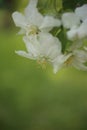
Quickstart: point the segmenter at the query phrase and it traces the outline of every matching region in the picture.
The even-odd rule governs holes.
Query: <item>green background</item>
[[[46,69],[42,69],[36,62],[19,56],[15,54],[15,50],[17,50],[26,49],[22,40],[22,36],[17,35],[18,30],[13,29],[15,28],[15,27],[11,18],[11,12],[9,18],[11,19],[10,24],[7,24],[3,18],[4,14],[9,10],[1,8],[0,13],[0,17],[2,22],[0,27],[0,130],[86,130],[87,128],[87,72],[80,71],[72,68],[68,68],[61,70],[56,74],[53,74],[52,68],[48,65]],[[20,3],[20,7],[21,9],[21,5]]]

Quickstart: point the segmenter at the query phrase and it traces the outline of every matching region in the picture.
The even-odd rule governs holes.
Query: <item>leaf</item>
[[[38,8],[41,13],[46,14],[52,14],[56,16],[57,13],[58,15],[58,13],[62,8],[62,0],[46,0],[42,1],[44,0],[39,0],[38,3]]]
[[[68,9],[73,9],[74,11],[75,8],[84,4],[87,4],[87,0],[63,0],[63,7],[65,10]]]
[[[54,0],[54,6],[57,12],[58,12],[63,8],[62,4],[62,0]]]

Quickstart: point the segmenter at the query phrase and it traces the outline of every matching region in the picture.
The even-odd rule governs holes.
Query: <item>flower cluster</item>
[[[54,74],[55,73],[60,69],[63,67],[72,66],[78,69],[85,70],[87,70],[86,61],[87,63],[87,48],[85,44],[84,46],[84,41],[86,41],[87,35],[87,4],[84,5],[80,7],[77,7],[74,12],[70,12],[62,13],[60,18],[54,17],[55,16],[45,15],[45,16],[40,13],[37,7],[38,0],[30,0],[29,3],[29,5],[25,8],[24,15],[18,12],[14,12],[12,15],[14,21],[16,25],[16,26],[21,28],[19,34],[23,34],[23,40],[25,44],[27,50],[25,51],[16,51],[17,54],[36,61],[43,66],[44,65],[47,63],[50,63],[53,67]],[[58,32],[61,33],[61,31],[65,33],[67,41],[64,41],[70,44],[66,46],[64,51],[61,50],[63,50],[63,46],[61,38],[58,35],[60,34],[55,35],[54,36],[52,32],[54,28],[57,28]]]

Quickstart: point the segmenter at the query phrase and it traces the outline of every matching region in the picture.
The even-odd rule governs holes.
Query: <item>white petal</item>
[[[53,72],[56,73],[63,67],[65,59],[64,61],[63,57],[64,59],[64,55],[60,54],[62,55],[60,55],[54,60],[53,65]]]
[[[25,27],[28,23],[26,19],[22,14],[18,12],[14,12],[12,15],[12,17],[16,25],[17,26],[22,28],[26,28]]]
[[[53,66],[53,70],[54,74],[55,74],[62,68],[63,64],[61,65],[62,64],[56,65],[55,63]]]
[[[59,27],[61,25],[61,21],[58,19],[53,18],[55,17],[49,16],[45,16],[41,26],[40,25],[40,29],[44,30],[45,32],[45,29],[48,29],[49,32],[53,27]]]
[[[38,2],[38,0],[30,0],[28,6],[31,7],[36,7]],[[28,7],[27,6],[27,8],[28,8]]]
[[[87,52],[84,50],[74,50],[73,53],[76,57],[76,59],[82,63],[87,62]]]
[[[86,66],[83,64],[79,62],[74,62],[72,65],[77,69],[85,71],[87,71],[87,66]]]
[[[29,54],[31,53],[27,53],[24,51],[15,51],[15,53],[21,56],[31,59],[35,60],[35,58],[31,55]]]
[[[76,40],[76,42],[75,40],[71,46],[70,46],[68,50],[72,52],[73,51],[82,47],[83,41],[81,40]]]
[[[87,46],[84,46],[84,50],[87,51]]]
[[[84,21],[87,17],[87,4],[84,4],[83,6],[76,8],[75,12],[80,18],[80,19]]]
[[[65,61],[67,61],[67,60],[71,55],[72,54],[64,55],[62,54],[58,56],[53,63],[53,66],[54,70],[53,68],[54,73],[58,72],[58,70],[60,70],[64,65]]]
[[[57,47],[59,46],[54,44],[53,46],[50,46],[47,52],[47,56],[51,58],[49,59],[52,59],[52,62],[61,52],[60,53],[61,50]]]
[[[73,27],[74,26],[78,26],[80,24],[80,20],[78,16],[74,13],[64,13],[62,16],[62,22],[64,27],[68,29]]]
[[[81,70],[85,70],[83,71],[87,70],[87,66],[85,64],[87,61],[87,52],[84,50],[74,50],[73,52],[74,58],[72,63],[72,67],[73,66],[78,69]]]
[[[87,37],[87,18],[81,25],[78,30],[78,35],[79,39],[81,39]]]
[[[29,4],[26,8],[25,11],[25,15],[28,20],[30,24],[33,24],[39,27],[41,24],[43,20],[43,16],[39,13],[37,7],[36,9],[37,3],[39,1],[35,0],[30,0]]]
[[[30,54],[34,56],[32,57],[37,57],[39,55],[38,46],[34,46],[34,44],[30,42],[28,38],[26,37],[23,38],[23,39],[25,43],[28,53],[30,53]],[[34,40],[33,42],[35,42]]]
[[[72,41],[79,39],[78,38],[78,28],[76,27],[74,27],[70,29],[67,33],[67,38]]]
[[[41,45],[41,54],[42,52],[45,56],[49,56],[50,58],[54,58],[55,57],[59,54],[61,53],[61,44],[59,40],[55,37],[54,38],[51,34],[47,33],[41,33],[39,34],[40,38],[39,36],[39,41]]]

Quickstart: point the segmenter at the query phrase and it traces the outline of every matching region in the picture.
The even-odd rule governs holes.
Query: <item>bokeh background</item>
[[[21,36],[17,35],[18,30],[15,26],[12,20],[11,15],[13,11],[17,10],[22,11],[23,9],[26,5],[28,1],[26,0],[0,0],[0,130],[87,130],[87,72],[76,70],[72,68],[64,69],[59,71],[56,75],[52,73],[52,69],[49,65],[46,69],[42,69],[36,62],[19,56],[15,54],[15,50],[24,49],[25,49]],[[72,2],[71,6],[72,4],[73,6],[73,0]]]

